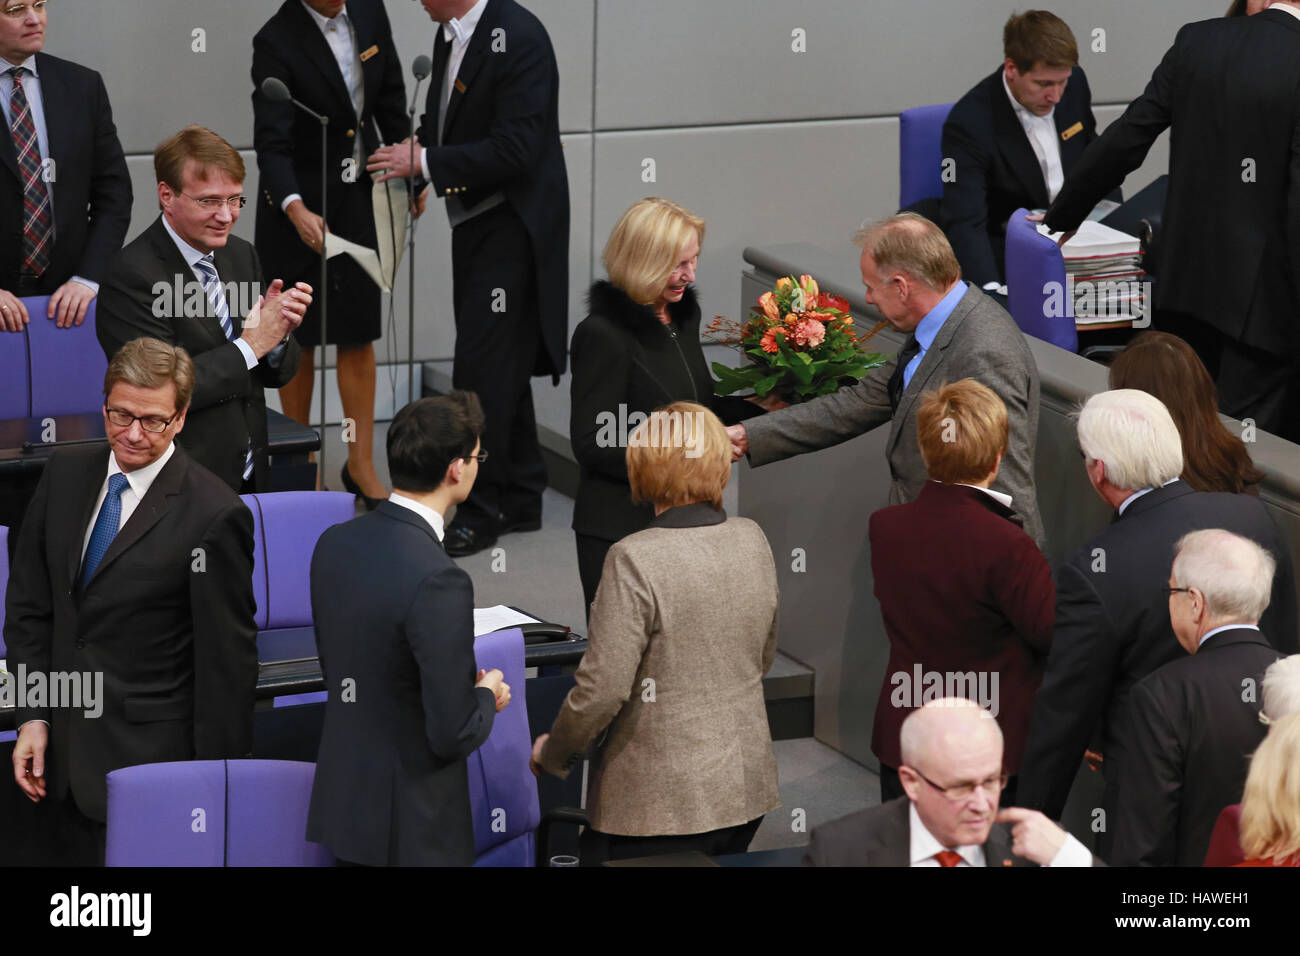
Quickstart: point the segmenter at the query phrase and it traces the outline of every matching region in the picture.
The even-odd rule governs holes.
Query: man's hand
[[[79,326],[83,323],[90,304],[96,296],[95,290],[75,280],[69,280],[55,291],[49,300],[47,317],[56,319],[56,326],[60,328]]]
[[[12,757],[15,781],[32,802],[38,802],[46,796],[46,782],[44,774],[44,759],[48,741],[48,727],[42,720],[30,720],[21,726]]]
[[[397,178],[405,178],[411,175],[411,141],[409,137],[399,143],[381,147],[367,159],[367,172],[379,172],[384,173],[375,181],[382,182]],[[415,170],[419,171],[419,158],[422,147],[417,138],[414,144],[416,163]]]
[[[426,186],[417,197],[413,205],[413,218],[419,218],[425,211],[430,190],[430,186]]]
[[[1061,234],[1057,241],[1058,247],[1063,247],[1076,234],[1077,230],[1066,232]],[[1026,214],[1026,219],[1031,222],[1040,223],[1044,222],[1045,214],[1039,213]]]
[[[322,248],[326,226],[322,217],[310,211],[301,199],[295,199],[285,210],[303,243],[315,251],[320,252]]]
[[[1067,833],[1040,812],[1016,807],[1002,808],[996,815],[996,822],[1014,824],[1011,830],[1013,839],[1012,852],[1017,856],[1043,866],[1049,865],[1065,843]]]
[[[21,332],[30,320],[28,313],[23,302],[18,297],[7,291],[0,289],[0,330],[12,332]]]
[[[732,454],[732,462],[737,462],[748,452],[749,446],[746,430],[742,423],[726,427],[727,434],[731,442]]]
[[[300,324],[307,308],[312,300],[312,289],[308,284],[299,282],[290,290],[284,290],[282,280],[277,279],[272,282],[265,295],[260,297],[246,318],[241,336],[248,343],[259,360],[278,345],[295,328]]]
[[[495,668],[490,671],[480,669],[478,673],[476,687],[484,687],[492,691],[495,699],[495,709],[498,714],[509,704],[511,697],[510,687],[504,680],[504,675],[500,670]]]
[[[549,732],[539,736],[534,743],[530,760],[530,768],[535,776],[539,776],[543,771],[541,760],[542,753],[546,743],[549,738]]]

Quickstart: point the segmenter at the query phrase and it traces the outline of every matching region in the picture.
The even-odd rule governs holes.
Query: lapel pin
[[[359,58],[363,63],[378,53],[379,49],[377,45],[373,45],[360,54]]]
[[[456,91],[463,95],[466,93],[467,89],[466,85],[458,78],[454,81],[454,87]]]

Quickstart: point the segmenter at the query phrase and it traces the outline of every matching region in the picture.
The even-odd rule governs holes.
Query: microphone
[[[432,64],[430,57],[422,54],[413,61],[412,71],[415,79],[421,81],[428,77],[431,72]]]
[[[261,91],[268,99],[278,102],[288,102],[292,100],[290,92],[286,84],[278,78],[273,76],[268,76],[261,85]]]

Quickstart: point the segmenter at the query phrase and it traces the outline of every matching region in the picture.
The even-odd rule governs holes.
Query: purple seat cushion
[[[246,494],[240,496],[252,514],[254,523],[254,548],[253,587],[256,607],[255,624],[259,632],[268,628],[267,621],[269,617],[266,551],[262,513],[255,494]]]
[[[31,319],[27,331],[30,354],[31,418],[100,411],[103,403],[103,384],[107,366],[107,360],[95,333],[95,313],[96,301],[92,300],[82,325],[59,329],[54,320],[46,317],[48,297],[23,299]]]
[[[1072,296],[1066,282],[1066,273],[1061,251],[1057,243],[1037,232],[1036,224],[1026,220],[1027,209],[1020,208],[1013,213],[1008,221],[1005,248],[1005,263],[1008,293],[1008,310],[1022,331],[1071,352],[1077,351],[1077,335],[1073,314]],[[1058,306],[1064,306],[1064,315],[1047,314],[1062,311]],[[1049,299],[1055,297],[1052,310],[1048,308]]]
[[[28,341],[26,332],[14,332],[0,331],[0,420],[30,417],[30,383],[28,371]]]
[[[9,563],[7,542],[9,530],[6,526],[0,526],[0,659],[6,658],[6,647],[3,637],[3,631],[5,619],[5,604],[9,574]]]
[[[227,761],[229,814],[227,838],[227,866],[333,866],[334,858],[326,848],[304,838],[315,764],[295,761],[249,759]]]
[[[948,103],[918,107],[903,111],[899,116],[900,172],[900,186],[899,209],[905,209],[924,199],[937,199],[942,197],[942,150],[941,143],[942,129],[953,104]]]
[[[261,534],[265,551],[266,604],[267,612],[265,623],[258,622],[261,629],[312,626],[310,598],[310,562],[316,543],[326,528],[355,517],[355,500],[352,495],[340,492],[288,491],[244,496],[251,510],[260,511]]]
[[[114,770],[107,775],[107,823],[106,866],[168,866],[221,867],[225,860],[226,812],[226,761],[212,760],[148,764]]]

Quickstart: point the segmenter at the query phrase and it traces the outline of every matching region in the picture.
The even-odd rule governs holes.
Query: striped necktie
[[[109,477],[107,493],[95,521],[84,559],[80,586],[83,591],[93,576],[100,562],[118,533],[121,517],[121,494],[129,486],[125,474],[117,473]]]
[[[22,270],[25,275],[41,276],[49,265],[54,234],[49,192],[42,177],[42,162],[36,128],[27,98],[22,88],[21,76],[26,70],[22,67],[14,67],[5,72],[12,76],[13,84],[10,101],[11,132],[23,184],[24,208],[22,239],[23,261]]]
[[[209,253],[194,264],[202,275],[205,293],[227,339],[233,341],[236,337],[227,302],[216,268],[213,254]],[[251,438],[246,449],[242,479],[247,482],[252,476],[254,468]]]

